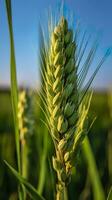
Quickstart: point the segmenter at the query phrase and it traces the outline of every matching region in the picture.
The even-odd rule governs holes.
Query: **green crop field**
[[[91,144],[92,150],[94,153],[99,175],[106,195],[107,195],[110,186],[112,182],[112,167],[110,158],[112,151],[112,140],[109,142],[109,135],[112,128],[112,124],[109,112],[108,97],[106,92],[94,92],[93,97],[91,104],[90,111],[90,123],[92,118],[96,116],[96,119],[89,133],[89,137]],[[15,147],[14,132],[12,114],[11,104],[10,91],[4,89],[0,91],[0,103],[1,107],[0,111],[0,199],[12,199],[16,199],[17,183],[15,179],[11,174],[3,162],[4,159],[8,161],[13,167],[17,167],[16,151]],[[74,197],[77,199],[93,199],[91,193],[92,195],[92,185],[87,166],[87,160],[81,149],[81,157],[78,161],[77,165],[78,171],[73,171],[72,183],[69,187],[69,193],[70,199],[74,199]],[[50,166],[49,160],[53,151],[54,151],[49,136],[48,137],[49,145],[47,159],[46,161],[48,166],[47,168],[46,175],[45,183],[43,192],[45,196],[49,199],[53,198],[48,191],[53,191],[53,187],[52,183],[53,181],[49,171]],[[38,149],[33,150],[32,166],[35,162],[35,168],[33,165],[33,174],[30,175],[30,180],[35,187],[38,179],[39,181],[39,173],[38,171],[40,167],[40,161],[41,159],[38,154]],[[37,134],[37,145],[41,147],[40,143],[42,139],[39,132]],[[36,130],[41,130],[37,123]],[[35,118],[39,115],[35,113]],[[35,148],[35,141],[33,145]],[[38,106],[34,104],[36,107]]]

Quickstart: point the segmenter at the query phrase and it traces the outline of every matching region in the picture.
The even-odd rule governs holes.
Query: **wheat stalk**
[[[31,94],[24,90],[22,90],[21,92],[20,90],[18,101],[18,113],[19,129],[20,138],[21,150],[21,159],[22,167],[21,165],[22,176],[27,179],[28,179],[28,169],[29,165],[28,161],[29,151],[30,145],[29,145],[31,138],[31,136],[33,132],[33,125],[34,123],[32,113],[32,107]]]
[[[46,118],[48,122],[50,133],[54,143],[56,155],[53,159],[53,166],[57,173],[57,191],[56,200],[64,200],[65,198],[64,193],[71,178],[72,169],[75,162],[75,167],[77,162],[76,159],[82,143],[85,137],[88,132],[87,127],[87,116],[89,109],[92,95],[86,96],[87,92],[96,74],[101,66],[104,62],[107,57],[110,53],[109,49],[99,63],[86,85],[82,88],[85,79],[92,62],[98,46],[97,42],[95,41],[86,58],[84,62],[82,62],[84,54],[88,44],[88,39],[84,45],[85,32],[81,43],[77,43],[77,31],[74,37],[73,30],[69,28],[67,20],[62,16],[59,22],[53,29],[52,24],[52,18],[51,20],[49,32],[50,33],[49,42],[48,44],[44,40],[44,56],[45,66],[41,72],[43,80],[44,97],[43,101],[45,105],[46,103],[45,109],[47,114]],[[82,66],[80,69],[80,63]]]
[[[45,74],[46,80],[46,89],[47,103],[49,114],[50,125],[51,135],[53,139],[55,147],[56,153],[56,157],[53,157],[53,166],[57,173],[58,182],[57,185],[57,195],[56,200],[64,200],[64,191],[70,181],[71,176],[71,172],[73,165],[73,158],[76,157],[80,144],[84,137],[83,127],[84,121],[88,111],[85,107],[81,106],[79,110],[79,96],[77,82],[77,70],[75,57],[76,47],[76,43],[73,39],[73,31],[68,28],[68,24],[66,18],[62,17],[59,23],[55,28],[52,34],[51,39],[51,43],[49,49],[47,64],[47,69]],[[81,114],[79,113],[81,109]]]

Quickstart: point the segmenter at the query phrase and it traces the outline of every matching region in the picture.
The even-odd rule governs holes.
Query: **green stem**
[[[97,200],[105,200],[105,196],[102,185],[100,179],[97,168],[93,153],[91,147],[88,137],[86,137],[84,141],[82,146],[83,150],[83,153],[87,162],[88,166],[88,171],[90,178],[92,186],[94,199]]]
[[[42,194],[45,182],[46,170],[46,161],[47,155],[48,141],[48,131],[46,127],[45,127],[43,132],[44,134],[44,138],[43,136],[44,140],[43,149],[42,154],[40,166],[41,166],[39,177],[39,182],[37,188],[38,193],[41,195]]]
[[[65,189],[64,185],[59,182],[58,181],[57,188],[56,200],[65,200],[64,195],[65,197]]]
[[[68,200],[68,194],[67,187],[65,187],[64,190],[64,200]]]
[[[21,152],[22,164],[22,175],[26,180],[27,178],[27,174],[28,176],[27,172],[28,168],[27,170],[28,166],[27,153],[27,148],[26,144],[22,144],[21,148]]]
[[[28,177],[26,176],[28,176],[27,172],[28,174],[28,162],[27,155],[28,157],[27,152],[28,154],[27,149],[28,151],[26,143],[23,144],[21,144],[21,163],[22,167],[21,172],[22,170],[21,174],[22,172],[22,177],[26,179],[26,181]],[[24,185],[23,187],[23,192],[24,200],[26,199],[26,191]]]
[[[58,182],[57,189],[56,200],[68,200],[67,187],[63,185],[59,185],[61,184],[59,183]],[[61,188],[59,187],[61,186]]]

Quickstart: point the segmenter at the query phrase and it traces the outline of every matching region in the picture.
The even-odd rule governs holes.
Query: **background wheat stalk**
[[[29,155],[31,151],[30,146],[32,138],[31,138],[33,131],[34,122],[32,112],[32,104],[31,93],[26,91],[27,90],[23,90],[19,92],[18,103],[18,113],[19,131],[20,136],[21,154],[21,172],[23,177],[28,180],[29,176],[29,172],[30,162]],[[26,199],[26,193],[24,189],[24,199]]]

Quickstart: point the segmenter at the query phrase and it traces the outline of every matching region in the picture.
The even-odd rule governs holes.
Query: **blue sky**
[[[57,0],[44,0],[46,1],[38,0],[12,0],[13,25],[16,55],[16,59],[18,76],[18,80],[19,84],[30,85],[36,86],[39,81],[38,64],[38,23],[46,24],[46,14],[49,8],[54,12],[59,9],[62,1]],[[95,68],[96,64],[101,57],[102,57],[105,52],[107,48],[112,47],[112,1],[110,0],[68,0],[64,1],[65,5],[65,9],[67,13],[73,12],[74,16],[74,22],[77,18],[81,23],[81,30],[87,29],[88,33],[96,34],[100,36],[100,43],[98,52],[92,67],[89,74],[90,75]],[[9,57],[9,38],[7,20],[4,0],[0,0],[0,85],[6,85],[10,83]],[[92,85],[94,87],[99,89],[108,88],[112,83],[112,54],[102,67],[96,77]]]

